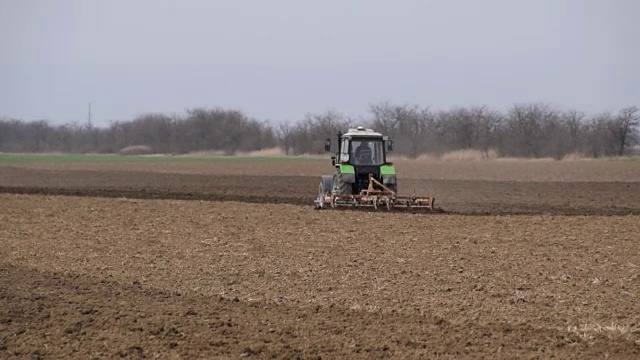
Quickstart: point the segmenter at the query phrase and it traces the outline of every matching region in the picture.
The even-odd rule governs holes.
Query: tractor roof
[[[382,137],[382,134],[376,132],[371,129],[366,129],[361,126],[356,127],[358,128],[353,128],[348,130],[343,136],[348,137],[361,137],[359,136],[368,137]]]

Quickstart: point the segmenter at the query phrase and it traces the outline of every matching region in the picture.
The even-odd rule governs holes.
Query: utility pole
[[[87,124],[88,128],[92,128],[92,122],[91,115],[92,117],[91,110],[91,102],[89,102],[88,109]]]

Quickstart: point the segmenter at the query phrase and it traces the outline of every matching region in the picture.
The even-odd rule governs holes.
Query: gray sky
[[[640,0],[546,0],[418,1],[272,0],[268,1],[146,0],[0,0],[0,115],[28,120],[47,119],[56,124],[85,120],[89,101],[93,103],[94,124],[105,125],[111,120],[126,120],[146,112],[183,113],[186,108],[219,106],[237,109],[257,118],[276,121],[301,119],[305,113],[334,109],[350,116],[366,115],[368,104],[386,100],[445,109],[458,105],[487,105],[501,110],[520,102],[547,102],[562,108],[577,108],[591,113],[640,103]]]

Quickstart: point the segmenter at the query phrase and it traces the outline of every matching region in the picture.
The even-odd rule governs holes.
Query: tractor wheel
[[[351,195],[353,190],[353,186],[352,184],[345,181],[344,180],[342,175],[340,171],[336,171],[336,172],[333,177],[333,189],[335,194],[346,194]]]
[[[323,175],[319,184],[318,195],[316,201],[316,209],[321,209],[325,207],[324,200],[325,194],[332,192],[332,182],[333,180],[331,176],[327,175]]]

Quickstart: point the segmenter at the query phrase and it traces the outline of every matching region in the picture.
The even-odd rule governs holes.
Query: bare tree
[[[388,102],[384,102],[370,106],[370,111],[373,115],[371,122],[371,127],[375,130],[379,131],[397,140],[397,151],[402,154],[415,158],[421,153],[427,140],[427,124],[433,118],[433,114],[426,108],[422,109],[418,106],[406,104],[400,105],[393,105]]]
[[[375,104],[369,105],[369,111],[373,114],[373,118],[371,126],[375,129],[384,133],[391,137],[395,137],[397,135],[399,124],[399,120],[397,116],[397,107],[392,105],[388,101]]]
[[[490,148],[499,148],[501,141],[500,134],[502,118],[501,114],[499,112],[489,109],[485,106],[471,108],[472,115],[475,123],[475,132],[474,147],[477,148],[482,152],[483,158],[488,158]]]
[[[608,123],[608,128],[617,143],[617,155],[622,156],[624,155],[626,147],[630,145],[633,140],[633,134],[634,128],[640,124],[640,114],[638,114],[638,108],[634,106],[622,109],[619,114]]]
[[[288,156],[292,147],[292,136],[294,132],[294,127],[288,122],[281,122],[278,126],[278,137],[281,143],[281,145],[287,156]]]
[[[613,120],[613,115],[608,112],[604,112],[595,115],[589,118],[586,124],[586,136],[588,145],[587,149],[589,154],[594,158],[613,155],[615,152],[615,140],[609,130],[609,125]]]
[[[576,110],[569,110],[563,114],[563,121],[567,128],[569,133],[570,138],[570,142],[569,151],[573,153],[577,151],[579,147],[579,142],[583,128],[583,122],[586,116],[584,113]]]
[[[553,133],[556,129],[558,113],[547,104],[537,104],[518,104],[513,106],[507,114],[505,131],[507,132],[508,142],[506,150],[511,156],[532,157],[538,158],[544,155],[550,155],[545,153],[545,147],[549,142],[549,135]]]

